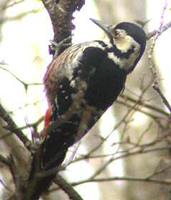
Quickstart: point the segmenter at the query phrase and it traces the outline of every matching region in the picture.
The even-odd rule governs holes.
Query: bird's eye
[[[114,34],[115,36],[119,36],[120,34],[120,32],[117,28],[115,31],[114,29]]]
[[[124,38],[126,34],[127,33],[123,30],[119,29],[115,29],[113,35],[114,33],[114,37],[117,38]]]

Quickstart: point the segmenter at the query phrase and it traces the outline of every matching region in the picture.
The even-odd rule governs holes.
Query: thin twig
[[[140,100],[140,101],[137,99],[132,97],[125,94],[121,94],[120,96],[121,98],[124,102],[128,101],[134,103],[138,101],[139,101],[138,104],[140,105],[145,109],[149,109],[151,113],[151,111],[152,111],[157,113],[161,115],[161,114],[167,117],[169,116],[167,112],[164,110],[160,108],[155,105],[154,105],[147,103],[143,102],[145,101]],[[119,103],[121,102],[120,99],[120,98],[116,101]]]
[[[88,179],[77,182],[73,182],[72,185],[72,186],[76,186],[82,184],[92,182],[99,182],[97,183],[102,182],[117,181],[127,181],[140,182],[144,182],[158,184],[167,185],[171,185],[171,181],[163,180],[154,179],[142,178],[126,177],[106,177],[108,178],[104,178]]]
[[[153,87],[154,90],[158,93],[162,100],[164,104],[168,109],[170,112],[171,115],[171,106],[166,98],[158,86],[154,84]]]
[[[5,184],[3,180],[0,179],[0,182],[3,187],[9,192],[12,192],[10,188]]]
[[[15,2],[8,1],[10,2],[6,5],[0,8],[0,11],[2,11],[9,8],[14,6],[23,2],[25,0],[19,0],[17,1],[13,1]]]
[[[11,163],[10,163],[9,159],[8,159],[2,155],[0,153],[0,162],[1,162],[6,165],[9,166],[10,166]]]
[[[25,146],[26,148],[30,150],[31,143],[30,142],[28,139],[23,133],[20,129],[17,129],[17,126],[10,116],[7,112],[0,103],[0,116],[7,124],[8,130],[9,130],[14,133],[15,133],[15,134]]]
[[[130,157],[142,154],[145,154],[155,152],[160,152],[165,151],[167,152],[171,147],[171,146],[161,147],[152,148],[144,149],[142,149],[146,147],[141,146],[143,147],[139,146],[141,147],[137,150],[134,150],[135,147],[133,147],[132,152],[128,149],[124,151],[119,151],[115,153],[115,152],[110,154],[98,155],[90,155],[89,157],[86,155],[76,159],[77,160],[72,161],[72,163],[70,163],[70,164],[78,162],[84,160],[96,159],[103,158],[107,158],[112,156],[116,156],[113,158],[111,158],[110,163],[114,161]],[[157,141],[156,142],[155,141],[153,145],[151,142],[151,146],[156,144],[160,142]],[[120,144],[119,142],[118,145]],[[95,177],[97,176],[92,176]],[[117,155],[118,153],[118,157]]]
[[[171,22],[167,23],[168,24],[163,25],[164,21],[164,16],[168,7],[168,1],[166,0],[165,1],[163,9],[161,16],[160,23],[160,25],[158,29],[153,31],[152,32],[147,34],[147,40],[153,37],[153,40],[149,50],[148,56],[150,69],[153,75],[154,80],[153,83],[153,89],[158,93],[161,98],[163,102],[166,106],[170,112],[171,114],[171,107],[169,103],[161,91],[159,87],[158,74],[155,66],[152,59],[152,56],[154,49],[156,41],[161,34],[168,29],[171,28]]]
[[[41,83],[27,83],[22,80],[18,77],[12,72],[6,68],[1,66],[0,65],[0,69],[1,69],[7,72],[18,81],[24,86],[25,90],[27,90],[28,86],[39,86],[43,84]]]
[[[171,22],[166,23],[168,24],[163,25],[163,28],[162,26],[161,30],[159,34],[159,30],[155,30],[146,34],[148,35],[146,36],[147,40],[151,39],[153,37],[157,34],[161,35],[161,34],[170,28],[171,28]]]

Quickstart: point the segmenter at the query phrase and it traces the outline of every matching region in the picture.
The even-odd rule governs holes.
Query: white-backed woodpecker
[[[54,58],[48,67],[44,80],[45,89],[49,107],[46,118],[46,126],[48,127],[51,121],[56,123],[56,128],[45,138],[43,151],[44,155],[43,161],[45,168],[48,168],[56,165],[55,155],[58,155],[62,150],[66,149],[82,138],[93,126],[102,115],[112,104],[116,99],[124,87],[127,75],[133,70],[142,56],[146,45],[146,35],[142,28],[133,23],[123,22],[115,26],[107,26],[96,20],[90,19],[103,30],[106,36],[105,40],[96,40],[74,45],[68,48],[58,56]]]

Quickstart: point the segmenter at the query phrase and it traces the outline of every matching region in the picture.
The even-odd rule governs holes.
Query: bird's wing
[[[94,124],[97,119],[97,115],[96,108],[90,106],[86,104],[84,97],[87,89],[87,80],[92,76],[94,72],[93,68],[98,66],[103,58],[103,52],[100,48],[94,47],[88,47],[91,45],[84,45],[82,46],[78,45],[73,46],[69,48],[52,61],[52,62],[49,66],[44,79],[45,90],[50,107],[54,105],[58,108],[57,109],[56,119],[51,120],[56,122],[57,127],[52,132],[49,137],[45,137],[44,148],[44,163],[49,162],[50,157],[55,158],[51,155],[57,155],[63,148],[67,148],[73,144],[81,138]],[[49,116],[45,118],[49,121]],[[98,117],[101,115],[98,111]],[[52,109],[51,112],[55,112]],[[48,124],[46,121],[46,127]],[[50,115],[48,111],[47,114]]]
[[[94,73],[94,69],[104,57],[104,53],[101,48],[95,47],[89,47],[89,43],[81,44],[83,45],[78,44],[71,47],[66,50],[52,61],[48,67],[47,71],[44,77],[45,90],[49,105],[53,105],[57,103],[59,110],[59,114],[62,114],[66,112],[70,106],[73,100],[75,101],[79,101],[79,99],[83,98],[84,93],[87,87],[86,82],[89,78]]]

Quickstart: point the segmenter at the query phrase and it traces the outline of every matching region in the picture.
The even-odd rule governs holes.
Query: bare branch
[[[63,40],[70,37],[69,41],[66,42],[72,43],[71,42],[71,33],[74,28],[74,26],[72,22],[73,16],[72,16],[75,11],[81,9],[85,2],[85,0],[74,0],[76,1],[70,0],[55,1],[53,0],[42,0],[43,3],[48,12],[51,19],[52,24],[54,33],[54,40],[57,44],[58,43]],[[59,53],[61,53],[66,47],[67,49],[67,45],[64,45],[64,46]]]
[[[170,28],[171,28],[171,22],[166,23],[168,24],[163,25],[160,32],[159,31],[158,29],[151,32],[147,33],[147,40],[151,39],[153,37],[157,34],[161,35],[163,33]]]
[[[29,178],[24,197],[24,200],[37,199],[40,197],[43,192],[47,190],[55,176],[56,172],[63,161],[68,147],[65,147],[63,139],[65,137],[67,137],[60,134],[60,140],[62,138],[59,142],[62,141],[62,144],[56,145],[60,147],[57,155],[51,155],[50,164],[49,162],[43,163],[44,159],[43,154],[46,144],[46,140],[43,142],[35,153],[32,164],[32,169],[30,173],[30,178]],[[72,23],[72,19],[73,19],[72,15],[75,10],[80,10],[83,4],[84,4],[84,0],[74,0],[76,1],[70,0],[57,1],[51,0],[42,0],[43,3],[48,12],[51,19],[52,24],[54,33],[54,41],[57,43],[69,37],[69,42],[67,39],[67,43],[71,44],[71,33],[74,27]],[[48,134],[50,138],[56,139],[57,134],[55,133],[52,124],[52,128],[48,129]],[[58,53],[60,54],[68,45],[64,45]],[[47,176],[38,176],[42,174]],[[65,186],[65,192],[68,192]],[[68,196],[72,194],[69,193]],[[52,159],[52,164],[51,162]]]
[[[155,105],[150,104],[145,102],[146,101],[140,100],[139,101],[139,105],[140,105],[145,109],[149,109],[151,114],[151,111],[155,112],[160,115],[165,115],[163,116],[169,117],[169,114],[165,111],[163,109],[159,108]],[[127,101],[134,103],[138,101],[139,100],[125,94],[121,94],[120,96],[122,100],[123,99],[126,105]],[[117,102],[119,103],[121,102],[118,98]]]
[[[158,93],[161,98],[163,102],[169,110],[171,114],[171,107],[169,103],[161,91],[159,87],[158,74],[155,65],[154,65],[152,57],[155,45],[156,42],[158,38],[162,33],[170,28],[171,28],[171,22],[167,23],[168,24],[163,25],[164,21],[164,16],[166,12],[168,4],[166,0],[165,2],[162,13],[160,19],[160,27],[156,30],[152,31],[152,32],[147,34],[147,40],[151,39],[153,37],[152,43],[149,49],[148,56],[149,66],[151,71],[153,75],[154,82],[153,85],[153,89]]]
[[[55,179],[54,182],[64,191],[65,191],[68,196],[70,200],[83,200],[79,194],[74,190],[71,184],[70,184],[63,178],[58,174],[57,174]]]
[[[26,137],[20,129],[18,129],[16,124],[15,123],[4,108],[3,107],[0,103],[0,117],[7,123],[7,127],[6,128],[12,132],[15,133],[15,134],[25,146],[28,149],[30,149],[31,144],[27,137]]]
[[[5,184],[3,180],[0,179],[0,183],[7,191],[12,192],[9,187]]]
[[[105,178],[100,178],[92,179],[88,179],[81,181],[77,182],[73,182],[72,185],[75,186],[86,183],[91,182],[102,182],[117,181],[127,181],[140,182],[144,182],[158,184],[167,185],[171,185],[171,181],[169,180],[162,180],[154,179],[146,178],[142,178],[126,177],[109,177]]]
[[[4,67],[2,66],[0,66],[0,70],[1,69],[7,72],[14,78],[18,81],[24,86],[25,90],[27,90],[28,86],[37,86],[35,85],[39,86],[43,84],[41,83],[27,83],[22,80],[13,73]]]
[[[159,85],[154,84],[153,86],[154,90],[158,93],[162,100],[164,104],[168,109],[170,112],[171,115],[171,106],[166,98],[158,86]]]
[[[25,0],[17,0],[19,1],[16,1],[12,2],[10,0],[8,4],[7,2],[7,6],[6,4],[4,8],[4,6],[0,8],[0,11],[2,11],[6,9],[14,6],[23,2]]]
[[[9,166],[11,165],[9,164],[11,164],[9,159],[8,159],[2,155],[0,155],[0,162],[1,162],[6,165]]]

